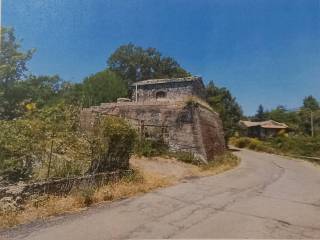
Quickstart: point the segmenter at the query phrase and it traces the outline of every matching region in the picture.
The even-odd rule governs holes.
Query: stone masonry
[[[218,114],[205,104],[201,104],[204,91],[204,87],[201,78],[187,78],[185,79],[173,79],[171,83],[170,80],[150,80],[139,82],[138,95],[133,90],[133,101],[129,102],[108,103],[104,103],[98,106],[83,109],[81,113],[81,126],[85,129],[89,130],[94,124],[97,115],[109,115],[122,117],[128,120],[144,138],[162,139],[169,147],[171,151],[185,151],[194,153],[196,157],[200,158],[205,162],[212,160],[214,156],[223,153],[225,149],[224,135],[221,121]],[[193,96],[193,100],[189,99]],[[195,99],[199,99],[198,103]]]
[[[192,96],[196,96],[202,98],[204,97],[204,85],[200,77],[188,77],[184,78],[162,79],[154,79],[136,82],[137,83],[132,84],[131,88],[133,92],[132,97],[133,101],[141,102],[160,101],[180,101],[188,99]]]

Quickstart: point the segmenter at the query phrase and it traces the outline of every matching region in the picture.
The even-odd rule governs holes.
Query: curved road
[[[140,196],[93,208],[84,213],[58,218],[48,222],[22,226],[19,229],[2,234],[10,238],[19,239],[59,240],[106,239],[147,238],[313,238],[320,239],[320,169],[305,161],[291,160],[273,155],[243,150],[237,153],[242,159],[240,166],[227,172],[214,176],[187,180],[180,184]]]

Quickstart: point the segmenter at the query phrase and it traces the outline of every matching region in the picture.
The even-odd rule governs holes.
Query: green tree
[[[254,117],[255,120],[258,121],[262,121],[266,120],[266,114],[262,105],[260,104],[258,107],[258,109],[256,115]]]
[[[26,64],[28,60],[30,60],[35,50],[28,50],[27,52],[23,52],[20,50],[21,46],[17,41],[14,32],[14,28],[7,28],[1,27],[1,40],[0,63],[0,83],[2,87],[7,88],[13,85],[16,81],[21,80],[26,76],[27,68]]]
[[[214,85],[212,81],[206,86],[206,97],[207,101],[213,109],[219,113],[221,119],[222,119],[226,140],[235,134],[235,133],[239,128],[239,122],[243,115],[242,110],[239,104],[237,103],[235,98],[231,95],[230,91],[225,88],[220,88]]]
[[[286,108],[284,106],[278,105],[277,108],[270,110],[272,111],[266,112],[265,113],[267,118],[270,119],[287,124],[291,130],[298,131],[299,127],[299,122],[300,120],[299,115],[298,113],[294,111],[290,111]]]
[[[82,105],[85,106],[98,105],[104,102],[113,102],[118,98],[127,96],[127,84],[116,74],[109,70],[104,70],[88,77],[84,81],[81,88],[82,94]]]
[[[35,76],[31,75],[33,76],[29,76],[27,80],[19,82],[17,85],[24,89],[25,93],[25,98],[28,102],[32,102],[37,104],[37,107],[42,107],[51,103],[52,103],[57,100],[60,96],[60,92],[62,88],[63,81],[62,80],[58,75],[52,76]]]
[[[316,98],[315,98],[311,95],[306,97],[305,97],[303,101],[303,108],[308,109],[313,111],[318,110],[320,109],[319,104],[319,103]]]
[[[176,60],[170,57],[166,57],[162,56],[160,52],[154,48],[149,48],[145,49],[130,43],[130,44],[120,46],[109,58],[107,62],[109,68],[116,73],[123,79],[130,83],[142,80],[154,78],[182,77],[191,75],[179,65]]]
[[[320,126],[320,108],[319,103],[316,98],[315,98],[311,95],[306,97],[305,97],[303,101],[303,105],[300,110],[299,114],[300,118],[300,129],[302,129],[305,134],[312,134],[311,122],[313,122],[313,130],[316,135],[318,134]]]
[[[14,32],[13,28],[5,28],[1,27],[1,40],[0,63],[0,119],[11,119],[19,115],[20,111],[19,103],[21,102],[21,88],[16,88],[15,85],[17,82],[26,78],[27,68],[27,63],[31,58],[35,50],[29,50],[25,52],[20,51],[21,47],[19,42],[17,42]]]

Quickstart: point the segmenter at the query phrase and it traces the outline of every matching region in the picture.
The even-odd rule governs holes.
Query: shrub
[[[252,150],[268,152],[269,153],[273,153],[277,151],[266,141],[264,141],[254,138],[244,137],[236,138],[234,137],[230,139],[229,143],[237,147],[242,148],[247,148]]]
[[[249,143],[250,145],[251,139],[247,137],[241,137],[239,138],[232,138],[230,141],[231,144],[235,145],[235,146],[240,148],[244,148],[248,147]]]
[[[207,164],[204,164],[201,166],[202,170],[206,171],[207,170],[214,169],[220,166],[221,168],[222,166],[229,167],[234,167],[238,165],[240,161],[240,159],[236,156],[230,152],[224,152],[226,153],[217,156]]]
[[[284,153],[303,156],[309,156],[320,157],[320,137],[314,137],[314,138],[307,136],[294,136],[290,137],[279,137],[271,139],[268,140],[268,142],[273,148],[277,149],[283,153]]]
[[[6,180],[10,182],[14,182],[31,178],[33,169],[33,162],[40,158],[41,152],[41,144],[36,140],[45,138],[41,133],[39,126],[36,122],[25,120],[19,120],[9,121],[5,120],[0,122],[0,175]]]
[[[140,156],[150,157],[162,155],[168,153],[168,145],[166,144],[161,140],[156,140],[145,139],[138,141],[135,147],[135,153]]]
[[[179,151],[177,152],[173,152],[169,154],[170,156],[174,157],[178,160],[189,164],[199,165],[203,164],[202,163],[201,159],[197,158],[194,154],[194,153],[186,151]]]
[[[74,194],[77,200],[80,204],[85,206],[89,206],[93,203],[93,199],[94,195],[96,189],[94,187],[90,186],[84,186],[84,187],[77,189],[76,189]]]
[[[118,117],[113,117],[109,116],[101,118],[94,128],[93,132],[90,137],[89,140],[91,148],[91,154],[92,160],[89,172],[93,173],[111,171],[122,169],[129,169],[129,159],[132,153],[133,153],[136,136],[135,130],[123,119]]]

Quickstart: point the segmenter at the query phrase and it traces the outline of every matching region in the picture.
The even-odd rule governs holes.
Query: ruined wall
[[[225,148],[224,138],[221,121],[219,117],[216,113],[201,106],[188,106],[183,102],[150,102],[146,104],[140,102],[136,103],[130,102],[125,103],[116,103],[102,104],[101,106],[84,109],[81,114],[81,126],[85,129],[90,129],[93,125],[96,114],[105,115],[111,115],[125,118],[141,133],[146,137],[162,138],[168,145],[172,151],[188,151],[192,152],[197,156],[205,161],[210,160],[217,154],[221,154]]]
[[[132,174],[132,170],[127,170],[123,171],[119,171],[89,175],[65,178],[54,180],[48,180],[39,182],[29,183],[25,183],[21,182],[17,184],[9,185],[4,187],[0,187],[0,211],[16,210],[20,209],[25,200],[35,195],[37,196],[45,194],[64,195],[69,193],[73,190],[79,188],[81,189],[94,186],[97,187],[101,186],[109,182],[118,180],[127,175]]]
[[[168,82],[151,84],[139,85],[138,83],[138,102],[156,101],[160,101],[164,99],[157,98],[157,92],[164,92],[166,95],[164,100],[171,101],[182,101],[192,96],[197,96],[203,99],[204,95],[204,88],[201,80],[194,80],[192,81],[186,81],[174,82],[176,81]],[[136,101],[136,90],[134,86],[132,89],[133,92],[132,97],[133,101]]]

